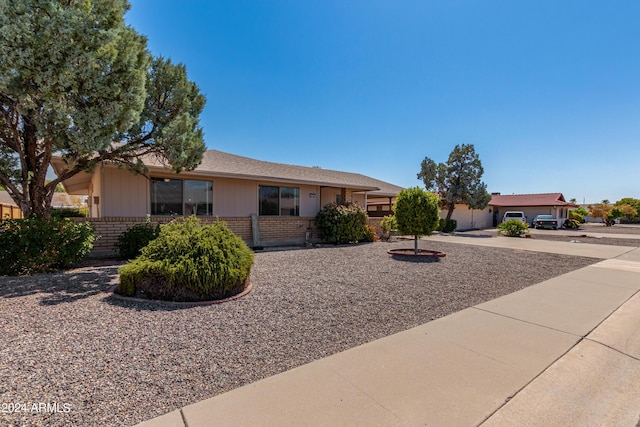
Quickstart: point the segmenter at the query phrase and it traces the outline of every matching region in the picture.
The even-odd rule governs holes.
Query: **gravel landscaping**
[[[620,246],[639,247],[640,245],[640,234],[637,239],[626,239],[603,237],[590,237],[585,235],[575,234],[568,234],[560,230],[552,232],[555,234],[535,234],[531,236],[534,239],[555,241],[570,242],[578,244],[582,243]]]
[[[117,281],[117,265],[109,263],[54,274],[15,278],[0,277],[0,323],[3,334],[0,352],[0,404],[59,404],[60,413],[20,412],[16,414],[0,413],[0,425],[50,425],[54,426],[131,425],[212,396],[378,338],[384,337],[593,263],[598,259],[428,241],[421,242],[422,248],[447,252],[447,257],[426,262],[393,261],[385,250],[412,246],[412,241],[257,253],[252,276],[254,291],[241,299],[223,304],[191,307],[120,300],[107,292]]]

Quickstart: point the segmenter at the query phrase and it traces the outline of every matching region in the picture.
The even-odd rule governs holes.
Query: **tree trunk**
[[[446,218],[447,222],[451,220],[452,215],[455,208],[455,203],[449,203],[448,206],[448,210]]]

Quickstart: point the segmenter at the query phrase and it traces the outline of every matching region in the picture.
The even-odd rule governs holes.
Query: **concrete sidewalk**
[[[253,426],[324,425],[401,426],[426,425],[466,426],[559,425],[636,425],[640,418],[640,273],[640,249],[568,244],[582,254],[606,260],[400,333],[377,340],[191,405],[140,424],[144,426]],[[543,250],[534,239],[491,239],[518,250]],[[553,247],[563,242],[543,242]]]

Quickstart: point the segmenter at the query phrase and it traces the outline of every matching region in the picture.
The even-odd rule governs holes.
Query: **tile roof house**
[[[523,211],[529,223],[533,220],[536,215],[554,215],[558,220],[559,224],[564,223],[568,216],[568,210],[577,207],[576,204],[566,201],[562,193],[521,194],[505,195],[498,193],[492,193],[492,197],[489,205],[492,210],[493,218],[493,225],[495,226],[502,221],[502,217],[506,211]]]

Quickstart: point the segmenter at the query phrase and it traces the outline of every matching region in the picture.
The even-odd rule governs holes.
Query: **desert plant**
[[[333,203],[325,206],[316,216],[315,220],[320,233],[320,238],[327,242],[336,244],[351,243],[356,243],[364,240],[366,231],[367,219],[366,211],[356,203],[342,204],[337,204]]]
[[[414,236],[414,248],[416,256],[419,252],[418,247],[418,241],[419,237],[424,235],[429,236],[438,227],[439,223],[438,203],[439,197],[435,194],[424,190],[418,187],[415,187],[403,190],[397,195],[395,209],[395,215],[399,231],[403,234]]]
[[[6,220],[0,222],[0,245],[3,249],[0,253],[0,275],[28,275],[65,268],[82,259],[93,249],[93,243],[95,239],[93,226],[89,222],[77,223],[70,219],[60,219],[46,220],[35,218]]]
[[[510,219],[499,224],[497,228],[499,233],[509,237],[519,237],[525,235],[529,233],[528,228],[528,224],[521,221],[517,219]]]
[[[570,210],[569,212],[568,219],[573,220],[581,224],[585,222],[584,216],[588,214],[588,212],[583,208],[582,207],[582,211],[574,210]],[[584,214],[581,212],[584,211]]]
[[[240,237],[236,236],[222,221],[202,226],[196,216],[186,218],[179,218],[168,224],[162,225],[158,237],[142,249],[140,256],[128,264],[120,268],[120,283],[117,292],[130,296],[135,295],[152,299],[161,299],[177,301],[189,301],[218,299],[239,293],[245,288],[253,262],[253,253]]]
[[[397,229],[397,221],[395,215],[388,215],[383,217],[380,225],[382,233],[383,239],[389,239],[393,231]]]
[[[137,224],[129,228],[119,236],[116,246],[119,256],[123,259],[132,259],[137,257],[140,253],[141,249],[148,245],[148,243],[158,237],[160,229],[159,224],[154,226],[151,222],[149,214],[147,216],[144,224]]]
[[[564,229],[565,228],[574,229],[578,229],[580,226],[580,221],[574,218],[570,218],[566,220],[565,220],[563,224]]]

